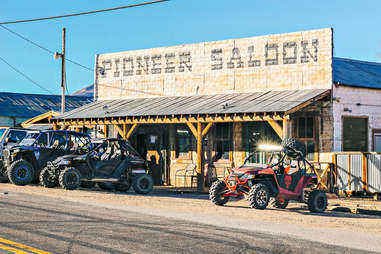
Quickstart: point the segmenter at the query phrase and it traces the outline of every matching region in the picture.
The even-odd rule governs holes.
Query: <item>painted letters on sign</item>
[[[123,72],[123,76],[141,75],[182,72],[188,71],[192,73],[192,61],[191,52],[182,52],[178,54],[173,53],[167,53],[162,56],[161,54],[156,55],[131,57],[121,59],[103,60],[101,68],[103,77],[107,77],[107,72],[111,70],[112,64],[115,64],[114,68],[113,77],[119,77]],[[229,69],[249,67],[257,67],[261,66],[261,60],[253,58],[255,46],[251,45],[245,49],[235,47],[231,49],[231,56],[227,59],[223,59],[223,48],[212,49],[210,57],[210,70],[221,70],[225,68]],[[287,42],[280,45],[276,43],[266,43],[264,50],[264,62],[266,66],[270,65],[289,64],[296,64],[298,57],[298,49],[297,42]],[[318,62],[318,40],[316,39],[310,43],[307,41],[301,41],[300,46],[302,49],[302,53],[300,57],[300,63],[307,63],[311,61]],[[247,50],[246,58],[241,56],[241,50]],[[283,57],[281,62],[279,50]]]
[[[312,89],[319,88],[330,89],[332,85],[332,29],[328,28],[287,34],[273,35],[209,42],[150,49],[102,54],[98,55],[96,59],[96,83],[100,84],[98,98],[143,97],[166,95],[173,96],[181,95],[248,92],[274,90],[303,89]]]

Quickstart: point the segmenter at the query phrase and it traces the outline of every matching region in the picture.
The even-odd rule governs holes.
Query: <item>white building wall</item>
[[[372,151],[372,129],[381,129],[381,89],[375,89],[359,88],[343,86],[333,86],[333,106],[334,134],[333,151],[338,152],[342,151],[342,116],[368,117],[368,151]],[[360,103],[360,105],[356,104]]]

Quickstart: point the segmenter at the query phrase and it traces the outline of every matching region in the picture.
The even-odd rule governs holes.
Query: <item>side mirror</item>
[[[8,142],[9,144],[10,139],[11,138],[7,137],[4,142],[4,144],[5,146]]]

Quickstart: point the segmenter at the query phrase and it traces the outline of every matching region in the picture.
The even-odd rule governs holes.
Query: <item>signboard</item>
[[[95,94],[98,99],[117,99],[161,96],[198,95],[265,91],[270,90],[311,89],[332,88],[332,28],[323,29],[276,35],[272,35],[184,45],[114,53],[96,55]]]

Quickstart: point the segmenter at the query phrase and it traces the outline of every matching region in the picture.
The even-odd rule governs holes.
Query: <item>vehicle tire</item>
[[[282,141],[282,145],[285,149],[285,151],[289,156],[294,157],[298,156],[298,154],[295,154],[290,151],[287,151],[287,148],[291,148],[302,153],[303,157],[307,154],[306,153],[305,147],[301,142],[296,139],[292,138],[287,138]]]
[[[81,182],[81,175],[79,171],[75,168],[73,167],[69,167],[61,171],[61,172],[59,176],[59,183],[62,188],[69,190],[73,190],[79,187]]]
[[[81,181],[80,187],[87,188],[93,188],[96,184],[96,182],[88,181]]]
[[[251,208],[260,209],[265,209],[269,203],[270,195],[268,187],[266,185],[261,183],[256,183],[258,184],[253,185],[249,192],[248,199]]]
[[[6,168],[4,166],[0,166],[0,183],[5,183],[9,182],[9,181]]]
[[[11,182],[16,185],[25,185],[29,184],[32,180],[34,176],[34,170],[33,166],[27,161],[22,159],[14,162],[11,165],[8,169],[8,177]]]
[[[222,197],[222,192],[227,191],[226,185],[224,181],[220,180],[218,180],[213,182],[209,190],[209,199],[216,205],[222,206],[225,204],[229,201],[229,197]]]
[[[312,212],[322,213],[324,212],[326,208],[328,203],[327,201],[327,197],[324,191],[320,190],[313,190],[310,194],[309,192],[308,201],[307,199],[308,209]]]
[[[50,173],[48,168],[46,167],[41,171],[39,179],[41,184],[41,185],[47,188],[53,188],[58,186],[59,185],[58,178],[57,176],[53,175]]]
[[[275,198],[271,198],[270,200],[270,204],[275,208],[284,209],[288,206],[288,202],[290,201],[286,200],[280,200]]]
[[[136,175],[135,177],[132,185],[135,192],[139,194],[147,194],[152,191],[153,187],[153,181],[151,176],[147,174]]]
[[[112,182],[99,182],[97,183],[100,188],[104,190],[113,190],[114,188],[114,186]]]

